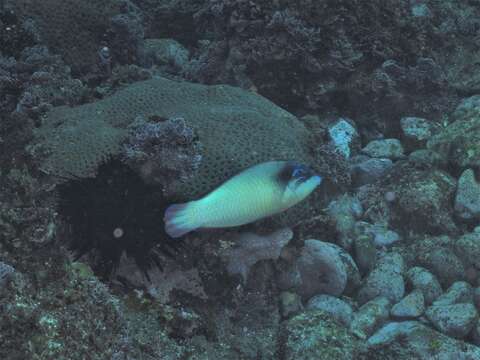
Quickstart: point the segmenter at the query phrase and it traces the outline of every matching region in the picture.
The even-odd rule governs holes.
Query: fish
[[[255,165],[244,170],[231,178],[202,198],[185,203],[170,205],[165,211],[163,219],[166,233],[173,238],[177,238],[198,229],[223,228],[234,227],[254,222],[281,212],[299,203],[311,194],[321,183],[322,177],[314,172],[309,166],[295,161],[270,161]]]

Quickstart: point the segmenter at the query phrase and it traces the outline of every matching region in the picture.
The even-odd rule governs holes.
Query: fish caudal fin
[[[195,211],[193,202],[187,202],[189,203],[178,204],[174,204],[168,207],[165,212],[164,219],[165,226],[165,230],[168,235],[173,238],[177,238],[196,229],[200,227],[195,220]]]

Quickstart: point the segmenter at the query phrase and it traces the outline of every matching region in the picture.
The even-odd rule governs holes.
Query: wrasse
[[[295,205],[307,197],[321,183],[322,178],[311,170],[308,166],[292,161],[272,161],[259,164],[246,169],[224,183],[201,199],[181,204],[173,204],[166,209],[164,219],[166,232],[169,236],[176,238],[200,228],[227,228],[247,224],[281,212]]]

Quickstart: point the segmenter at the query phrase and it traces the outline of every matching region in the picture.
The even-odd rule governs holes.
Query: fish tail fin
[[[195,202],[187,202],[189,203],[175,204],[171,205],[166,209],[164,217],[165,230],[168,235],[173,238],[177,238],[196,229],[200,227],[198,223],[196,214],[197,212],[195,208]]]

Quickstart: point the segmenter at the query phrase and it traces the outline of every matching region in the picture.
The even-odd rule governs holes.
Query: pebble
[[[432,306],[449,305],[461,303],[473,303],[474,295],[474,291],[471,285],[464,281],[459,281],[454,283],[449,287],[445,293],[440,296],[433,302]]]
[[[368,158],[364,160],[353,164],[350,169],[353,183],[357,187],[368,184],[371,184],[382,178],[390,171],[393,166],[392,160],[385,158]]]
[[[411,288],[420,290],[424,297],[425,304],[429,305],[442,294],[442,288],[439,282],[435,276],[431,272],[424,268],[420,267],[414,267],[407,270],[406,277],[407,283]]]
[[[350,327],[350,331],[356,336],[361,339],[366,339],[381,326],[386,322],[389,316],[389,312],[391,305],[390,301],[384,297],[377,297],[361,306],[358,311],[354,315]]]
[[[402,322],[392,322],[388,323],[382,327],[367,340],[367,347],[382,347],[388,345],[392,343],[400,337],[404,337],[417,329],[423,325],[416,321],[406,321]]]
[[[292,292],[285,291],[280,294],[279,302],[280,308],[281,317],[285,319],[297,314],[303,309],[302,301],[300,296]]]
[[[426,253],[422,255],[420,264],[433,272],[436,276],[442,286],[447,287],[449,286],[459,279],[465,279],[465,268],[462,262],[452,250],[448,248],[438,247],[440,248],[433,248]]]
[[[480,183],[476,180],[474,171],[471,169],[466,169],[461,175],[458,182],[454,208],[457,215],[464,220],[480,220]]]
[[[401,128],[405,139],[406,144],[410,145],[411,148],[425,147],[427,140],[437,133],[438,133],[439,129],[437,125],[430,121],[426,119],[417,117],[403,117],[400,121]]]
[[[306,241],[297,262],[299,273],[300,273],[301,283],[298,289],[303,298],[309,298],[314,295],[319,294],[329,294],[335,296],[341,295],[345,289],[348,280],[347,269],[341,257],[343,250],[337,245],[317,240],[312,239]]]
[[[359,150],[360,138],[353,121],[349,119],[343,118],[339,118],[328,127],[328,134],[331,142],[338,151],[342,154],[348,159],[354,152]]]
[[[372,272],[368,275],[359,291],[357,295],[357,301],[362,304],[379,296],[383,296],[390,300],[393,303],[397,303],[403,298],[405,291],[405,287],[403,275],[405,265],[402,256],[396,253],[390,253],[383,256],[379,261],[377,265]]]
[[[388,229],[385,225],[381,224],[371,224],[367,222],[362,221],[356,223],[357,233],[370,234],[373,236],[373,240],[376,247],[382,247],[391,245],[401,240],[401,236],[396,232]]]
[[[387,158],[393,160],[404,158],[404,151],[403,147],[401,143],[398,139],[390,138],[392,139],[384,139],[374,140],[368,143],[361,151],[365,154],[373,158]]]
[[[353,311],[351,306],[346,302],[340,299],[330,295],[316,295],[309,300],[307,304],[306,308],[310,310],[321,310],[330,315],[335,319],[344,325],[348,327],[351,323],[353,318]]]
[[[395,359],[399,358],[396,349],[405,354],[401,359],[432,359],[441,360],[480,359],[480,348],[464,342],[446,336],[417,321],[404,321],[402,322],[391,322],[386,324],[381,328],[367,340],[366,345],[371,351],[372,358],[388,359]],[[376,350],[381,349],[385,350],[392,349],[393,357],[382,356],[385,352],[381,352],[377,358]]]
[[[475,325],[478,319],[478,314],[473,304],[469,303],[460,303],[462,304],[442,305],[430,306],[425,313],[427,318],[434,326],[437,330],[449,336],[460,339],[466,337]]]
[[[480,309],[480,287],[478,287],[474,289],[473,298],[474,303],[477,309]]]
[[[425,303],[423,293],[419,290],[415,290],[405,297],[398,303],[393,306],[390,313],[393,317],[400,318],[416,318],[420,316],[424,313],[425,309]]]
[[[475,231],[474,232],[465,234],[458,239],[455,243],[455,251],[459,257],[467,267],[471,267],[480,268],[480,233]]]
[[[373,238],[374,237],[370,235],[365,234],[363,235],[359,235],[355,237],[353,247],[354,256],[356,264],[361,274],[368,274],[374,268],[377,261],[377,252]]]
[[[361,204],[357,197],[346,195],[344,195],[329,203],[327,210],[328,215],[333,219],[337,231],[339,235],[339,238],[337,242],[340,246],[346,249],[350,249],[353,239],[352,235],[356,221],[363,213],[363,209]]]

